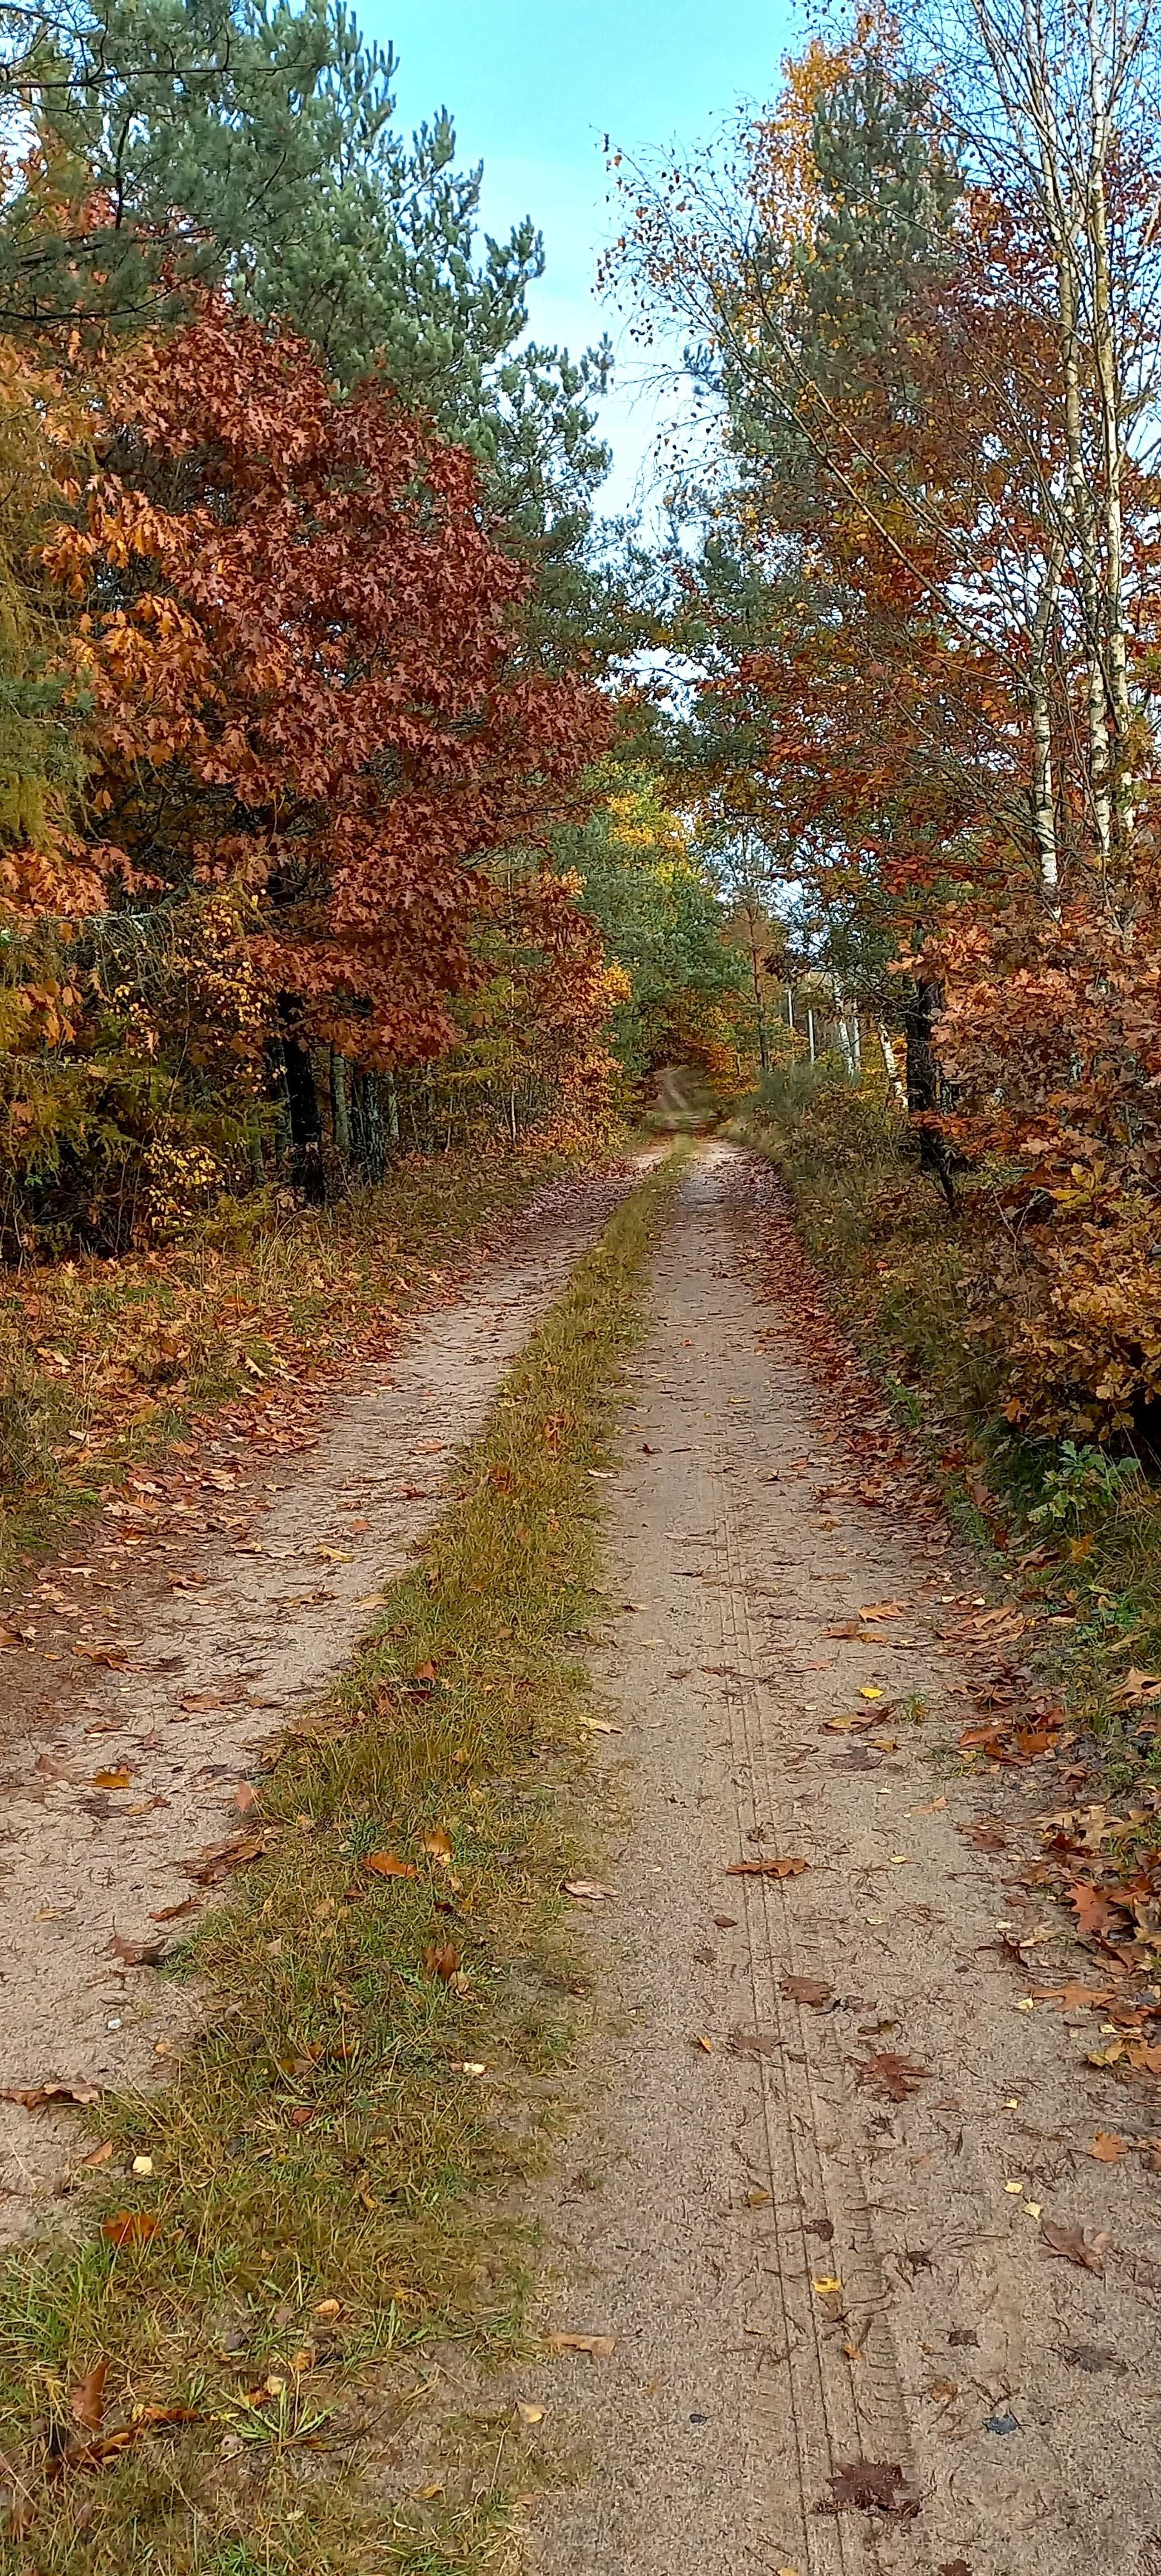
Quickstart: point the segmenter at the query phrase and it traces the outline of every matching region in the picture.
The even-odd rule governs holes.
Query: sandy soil
[[[464,1289],[411,1331],[389,1364],[366,1367],[343,1393],[323,1396],[312,1448],[271,1462],[225,1431],[188,1466],[141,1476],[68,1560],[47,1568],[30,1598],[13,1612],[30,1643],[4,1656],[0,1713],[0,2086],[28,2089],[58,2078],[83,2085],[120,2086],[158,2072],[190,2007],[189,1995],[118,1954],[114,1944],[171,1943],[188,1927],[171,1909],[208,1901],[182,1863],[247,1832],[247,1782],[274,1736],[324,1689],[372,1623],[380,1587],[405,1568],[409,1550],[433,1517],[460,1444],[475,1433],[507,1366],[637,1173],[548,1188],[499,1254]],[[66,2188],[75,2120],[0,2102],[0,2235],[26,2228],[48,2190]]]
[[[836,1477],[833,1416],[751,1283],[752,1218],[730,1216],[730,1150],[712,1146],[698,1157],[658,1263],[656,1328],[640,1372],[614,1515],[621,1613],[608,1673],[624,1732],[606,1739],[635,1818],[607,1873],[615,1894],[593,1935],[607,1975],[608,2033],[584,2083],[591,2110],[549,2214],[556,2247],[545,2327],[615,2337],[611,2357],[563,2354],[528,2385],[547,2410],[541,2439],[583,2464],[579,2482],[531,2506],[533,2562],[548,2576],[1161,2576],[1161,2181],[1089,2154],[1097,2130],[1126,2126],[1125,2100],[1087,2060],[1092,2028],[1072,2032],[998,1956],[999,1926],[1029,1902],[1007,1859],[978,1851],[955,1830],[1007,1791],[962,1780],[945,1716],[955,1660],[937,1634],[966,1579],[942,1535],[828,1496]],[[866,1605],[905,1604],[874,1644],[827,1634]],[[1087,2230],[1099,2271],[1050,2250],[1044,2226]],[[781,1857],[809,1864],[786,1878],[729,1875],[733,1863]],[[887,1708],[888,1723],[871,1733],[819,1731],[827,1720]]]

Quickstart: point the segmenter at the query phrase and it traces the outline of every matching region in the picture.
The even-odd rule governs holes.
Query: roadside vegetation
[[[95,1508],[131,1465],[143,1466],[196,1435],[211,1412],[241,1403],[248,1417],[273,1422],[292,1411],[297,1390],[381,1344],[424,1300],[477,1231],[516,1211],[543,1181],[569,1167],[563,1153],[532,1139],[521,1147],[402,1158],[382,1181],[322,1210],[302,1206],[288,1193],[223,1200],[211,1215],[190,1220],[164,1254],[143,1249],[114,1262],[97,1257],[22,1267],[0,1295],[0,1582],[15,1586],[31,1560],[58,1542],[69,1521]]]
[[[129,2566],[180,2576],[326,2576],[371,2565],[440,2576],[492,2567],[520,2495],[536,2482],[535,2442],[514,2411],[519,2382],[494,2370],[525,2351],[532,2250],[518,2185],[541,2165],[562,2106],[585,1982],[565,1883],[584,1868],[573,1794],[594,1716],[582,1651],[600,1599],[600,1483],[617,1408],[620,1366],[641,1328],[645,1260],[680,1164],[682,1147],[625,1201],[516,1366],[415,1569],[388,1593],[382,1625],[333,1696],[273,1759],[251,1817],[261,1852],[167,1971],[189,1981],[197,2030],[164,2091],[95,2108],[65,2239],[8,2259],[0,2302],[4,2452],[12,2498],[4,2564],[45,2576],[122,2576]]]
[[[932,1177],[920,1175],[918,1142],[880,1069],[856,1088],[834,1059],[816,1067],[792,1059],[770,1076],[733,1131],[775,1160],[788,1185],[799,1230],[830,1285],[836,1305],[900,1415],[920,1443],[967,1535],[1059,1619],[1055,1659],[1066,1671],[1071,1707],[1098,1730],[1114,1763],[1161,1775],[1148,1695],[1161,1676],[1161,1490],[1153,1445],[1033,1434],[1013,1414],[1005,1368],[970,1288],[988,1172],[961,1176],[951,1209]]]

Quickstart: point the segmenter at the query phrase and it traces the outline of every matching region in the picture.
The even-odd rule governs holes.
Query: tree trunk
[[[347,1166],[352,1157],[352,1142],[347,1073],[347,1061],[339,1049],[332,1045],[330,1052],[330,1092],[333,1141],[336,1153]]]
[[[939,988],[934,982],[916,982],[904,1006],[904,1025],[907,1047],[907,1109],[912,1120],[918,1123],[921,1168],[936,1177],[950,1207],[955,1207],[950,1158],[942,1137],[927,1121],[942,1108],[942,1084],[934,1042],[934,1028],[939,1002]]]
[[[284,996],[280,1001],[283,1057],[290,1130],[291,1182],[311,1205],[322,1205],[326,1198],[322,1124],[312,1050],[299,1033],[297,1006]]]
[[[891,1090],[901,1105],[907,1107],[907,1093],[900,1075],[892,1040],[884,1023],[880,1020],[877,1024],[877,1033],[884,1065]]]

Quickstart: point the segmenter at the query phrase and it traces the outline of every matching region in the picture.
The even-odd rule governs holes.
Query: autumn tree
[[[559,630],[562,661],[575,658],[588,623],[593,654],[619,651],[629,608],[624,582],[596,577],[588,562],[594,495],[609,463],[595,423],[610,351],[567,353],[529,339],[528,288],[544,271],[543,241],[528,216],[502,241],[480,238],[481,171],[459,165],[453,121],[442,108],[407,141],[394,124],[394,56],[365,40],[341,0],[276,0],[71,0],[64,10],[0,9],[0,115],[6,110],[11,183],[0,220],[0,330],[53,357],[108,334],[174,327],[207,288],[224,285],[233,304],[273,327],[288,323],[312,348],[330,382],[347,391],[369,372],[476,457],[488,503],[536,574],[541,624]]]
[[[451,1001],[477,979],[473,929],[495,906],[488,857],[514,845],[543,849],[549,825],[566,814],[606,724],[604,704],[587,683],[549,671],[521,639],[531,575],[496,543],[481,519],[475,466],[372,385],[345,402],[333,396],[303,342],[264,331],[219,302],[169,345],[118,369],[93,427],[98,471],[75,489],[43,549],[47,572],[77,610],[77,671],[91,699],[93,846],[114,908],[148,917],[215,892],[233,908],[232,951],[241,988],[259,1000],[241,1013],[236,1049],[255,1071],[274,1037],[301,1176],[318,1187],[321,1128],[312,1051],[321,1042],[364,1068],[424,1063],[456,1040]]]
[[[693,587],[707,636],[697,711],[723,786],[781,847],[807,896],[861,926],[913,996],[907,1077],[925,1064],[919,1128],[981,1171],[980,1318],[1007,1347],[1018,1409],[1091,1429],[1126,1423],[1157,1384],[1156,1293],[1148,1268],[1156,1155],[1152,1002],[1156,960],[1150,709],[1156,502],[1151,466],[1161,272],[1150,211],[1156,196],[1155,52],[1147,16],[1127,22],[1101,0],[1080,30],[1064,7],[1032,13],[970,0],[960,15],[921,16],[909,58],[895,29],[865,23],[844,49],[809,48],[768,117],[748,120],[726,157],[631,174],[622,264],[639,294],[685,326],[710,437],[689,487],[710,531]],[[728,531],[751,592],[743,618],[715,578]]]

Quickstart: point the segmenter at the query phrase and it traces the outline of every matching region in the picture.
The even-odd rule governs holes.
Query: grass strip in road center
[[[519,2212],[518,2184],[541,2165],[571,2048],[578,1984],[565,1916],[588,1685],[579,1653],[599,1576],[600,1494],[624,1357],[642,1328],[647,1257],[682,1160],[681,1150],[628,1197],[512,1370],[449,1505],[410,1573],[385,1593],[383,1624],[303,1738],[286,1747],[246,1819],[267,1846],[166,1973],[197,1976],[199,2031],[163,2092],[104,2103],[93,2119],[98,2166],[85,2180],[69,2243],[7,2257],[0,2296],[0,2469],[12,2497],[0,2563],[31,2576],[411,2576],[469,2576],[507,2561],[512,2496],[533,2474],[489,2365],[522,2349],[533,2249]]]

